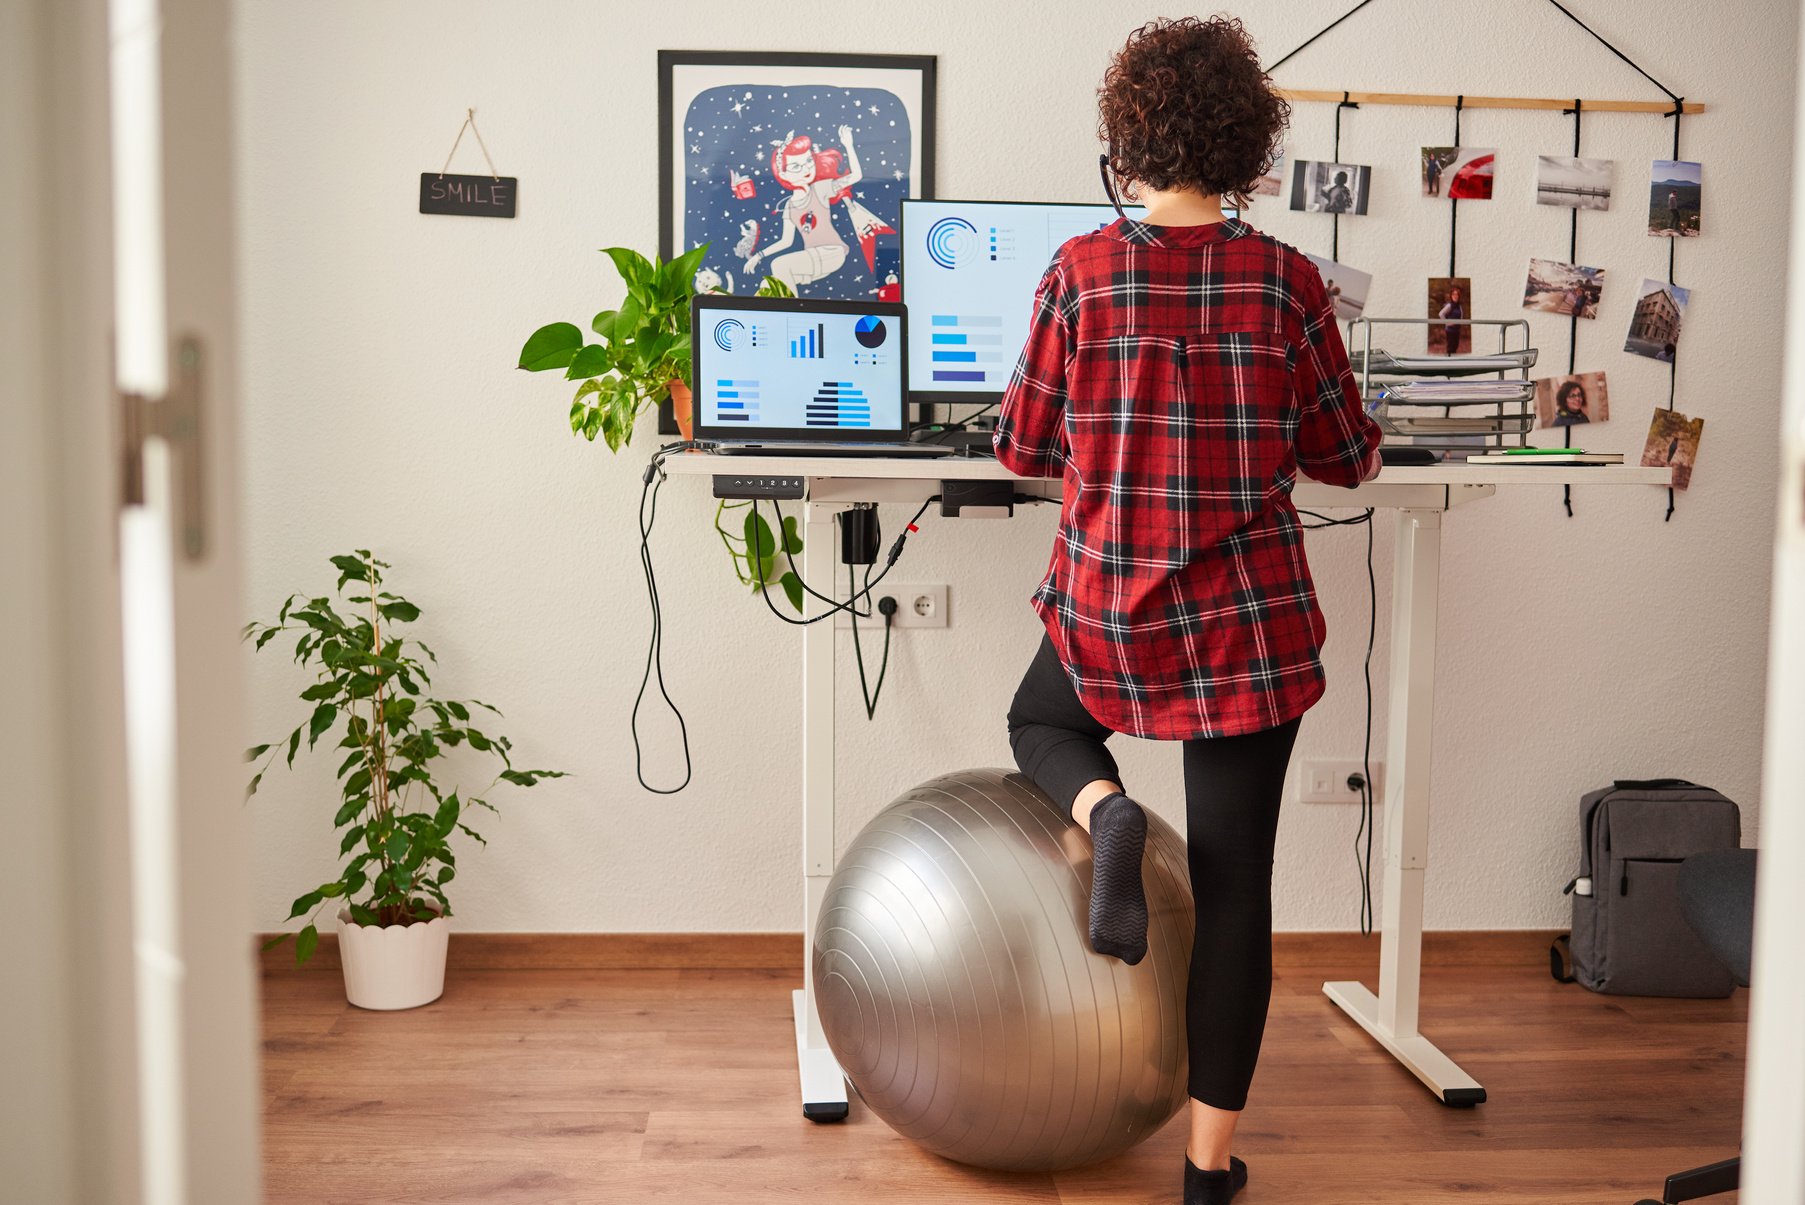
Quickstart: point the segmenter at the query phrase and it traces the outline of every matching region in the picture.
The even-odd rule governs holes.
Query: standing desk
[[[1444,512],[1516,484],[1667,485],[1669,470],[1631,466],[1444,465],[1385,467],[1376,479],[1351,490],[1299,479],[1292,496],[1300,508],[1368,508],[1393,511],[1395,536],[1379,984],[1377,993],[1356,980],[1324,983],[1327,996],[1446,1104],[1469,1107],[1485,1100],[1485,1089],[1417,1031],[1430,780],[1441,526]],[[816,1121],[838,1120],[847,1113],[846,1081],[826,1041],[815,1007],[812,959],[807,948],[835,865],[835,625],[824,621],[802,629],[803,828],[805,908],[803,987],[792,994],[803,1114]],[[1062,494],[1058,479],[1019,479],[990,458],[909,459],[734,456],[683,453],[665,459],[669,476],[780,476],[805,478],[803,575],[820,589],[835,579],[834,516],[860,503],[923,503],[947,480],[1015,480],[1017,493],[1056,501]]]

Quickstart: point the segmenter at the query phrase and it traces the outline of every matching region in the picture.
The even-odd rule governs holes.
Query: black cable
[[[1366,511],[1367,543],[1367,569],[1369,581],[1369,635],[1364,667],[1365,693],[1365,725],[1363,747],[1362,816],[1355,840],[1356,857],[1361,858],[1360,844],[1362,833],[1366,839],[1363,860],[1358,864],[1362,893],[1361,932],[1369,937],[1373,928],[1374,913],[1372,895],[1372,844],[1376,823],[1374,818],[1375,796],[1371,770],[1371,751],[1373,700],[1371,666],[1376,640],[1376,581],[1374,562],[1373,510]],[[1400,684],[1392,683],[1392,689],[1398,689]]]
[[[1266,68],[1266,73],[1270,74],[1308,46],[1323,36],[1371,2],[1371,0],[1360,0],[1353,7]]]
[[[1299,524],[1307,531],[1339,526],[1365,525],[1367,538],[1366,564],[1369,581],[1369,631],[1364,666],[1365,692],[1365,728],[1363,750],[1360,821],[1354,839],[1357,875],[1361,893],[1360,922],[1362,935],[1370,935],[1373,927],[1374,911],[1372,888],[1372,846],[1375,829],[1374,812],[1376,801],[1372,783],[1371,752],[1373,701],[1371,665],[1376,643],[1376,577],[1374,567],[1374,508],[1366,508],[1360,515],[1338,519],[1300,508],[1297,513],[1312,518],[1318,522]]]
[[[940,499],[940,495],[934,495],[925,501],[893,543],[886,556],[884,567],[875,579],[869,582],[858,595],[843,602],[836,601],[832,607],[822,613],[800,619],[795,619],[785,615],[777,609],[768,594],[769,581],[763,576],[762,559],[753,562],[755,584],[759,587],[758,591],[775,617],[790,626],[809,626],[827,619],[842,611],[856,611],[856,604],[861,597],[869,597],[870,591],[878,585],[894,566],[910,533],[917,530],[916,524],[932,503]],[[758,515],[758,499],[752,499],[754,515]]]
[[[957,420],[950,419],[944,422],[930,422],[917,425],[912,431],[933,430],[940,436],[956,431],[965,430],[973,421],[1000,406],[1000,398]],[[921,442],[943,442],[939,437],[931,436]]]
[[[894,598],[885,595],[878,606],[884,617],[884,644],[875,686],[868,688],[862,645],[857,625],[856,612],[851,620],[852,633],[863,701],[865,705],[868,721],[874,720],[876,707],[886,675],[896,606]],[[854,566],[848,564],[849,595],[856,589]],[[871,565],[865,567],[866,591],[871,589]],[[883,610],[882,603],[890,603],[890,609]]]
[[[647,588],[652,622],[645,669],[631,714],[630,729],[635,751],[636,776],[642,788],[657,794],[675,794],[687,787],[693,775],[693,765],[687,738],[687,727],[665,684],[662,665],[662,613],[650,547],[650,538],[656,521],[657,495],[665,479],[661,464],[669,454],[700,446],[695,440],[674,443],[657,449],[642,476],[642,495],[639,507],[640,557]],[[672,789],[653,787],[646,781],[643,771],[643,754],[637,726],[643,698],[655,672],[659,693],[679,725],[685,771],[682,782]]]

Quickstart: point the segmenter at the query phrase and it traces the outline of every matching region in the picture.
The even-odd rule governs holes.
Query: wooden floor
[[[1055,1176],[990,1174],[945,1162],[901,1140],[855,1102],[848,1122],[818,1127],[799,1116],[789,993],[800,977],[795,970],[457,970],[457,939],[445,996],[427,1009],[383,1015],[347,1007],[336,969],[268,974],[263,979],[266,1198],[270,1203],[563,1202],[880,1202],[1178,1202],[1184,1128],[1175,1123],[1116,1161]],[[1236,1147],[1252,1174],[1237,1203],[1612,1203],[1659,1197],[1664,1174],[1733,1155],[1738,1145],[1747,992],[1719,1002],[1602,997],[1551,982],[1543,965],[1438,966],[1425,971],[1423,1029],[1488,1088],[1490,1102],[1469,1111],[1444,1108],[1320,995],[1323,979],[1371,976],[1371,959],[1281,965],[1261,1066]]]

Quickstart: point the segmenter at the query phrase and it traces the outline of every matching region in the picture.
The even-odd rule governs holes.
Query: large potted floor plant
[[[262,763],[249,785],[251,795],[277,757],[291,768],[302,745],[341,752],[334,829],[341,830],[339,875],[295,899],[289,919],[308,918],[296,936],[296,961],[306,963],[318,945],[317,913],[332,910],[348,998],[353,1005],[374,1009],[409,1009],[436,1000],[443,990],[450,910],[446,888],[457,872],[451,840],[457,832],[484,844],[468,823],[477,807],[495,811],[487,796],[499,784],[527,787],[563,772],[515,769],[508,738],[476,728],[472,715],[498,710],[477,700],[440,699],[428,693],[437,658],[426,644],[399,631],[419,618],[419,607],[383,587],[383,570],[391,567],[365,550],[335,558],[337,608],[332,597],[291,595],[272,624],[250,623],[244,632],[259,651],[280,637],[293,637],[293,660],[314,671],[315,681],[299,694],[309,714],[283,741],[251,747],[246,759]],[[444,757],[462,747],[499,769],[481,793],[465,795],[441,782]]]

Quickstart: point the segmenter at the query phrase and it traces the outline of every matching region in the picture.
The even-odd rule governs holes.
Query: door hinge
[[[198,338],[186,335],[176,342],[171,359],[171,384],[167,396],[158,399],[133,391],[117,391],[121,440],[121,507],[142,506],[147,500],[143,449],[147,439],[163,439],[170,446],[174,520],[179,530],[179,544],[189,560],[199,560],[205,552],[205,488],[202,428],[202,349]]]

